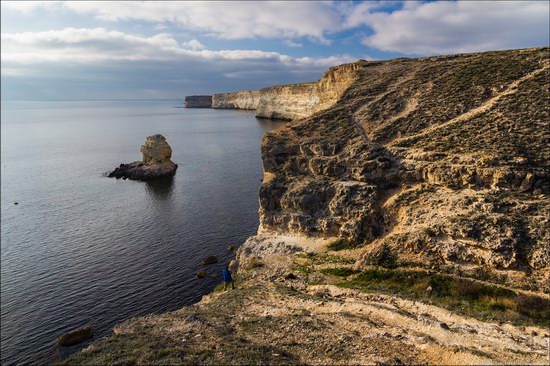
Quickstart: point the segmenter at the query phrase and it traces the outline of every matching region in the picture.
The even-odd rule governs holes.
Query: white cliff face
[[[260,101],[260,91],[239,91],[241,92],[230,93],[226,93],[214,94],[212,97],[212,108],[221,109],[232,109],[253,110],[257,109]]]
[[[347,64],[332,68],[323,75],[322,79],[316,82],[276,86],[265,88],[255,91],[243,91],[232,93],[225,93],[215,94],[212,99],[212,108],[223,109],[237,109],[256,110],[256,117],[263,118],[294,120],[308,117],[317,112],[329,108],[340,98],[356,77],[355,73],[360,64]]]

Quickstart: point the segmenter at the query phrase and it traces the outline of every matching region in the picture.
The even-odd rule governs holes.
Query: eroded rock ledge
[[[143,159],[129,164],[122,164],[107,175],[110,177],[137,180],[149,180],[170,177],[175,174],[178,165],[171,161],[172,151],[164,136],[157,134],[147,137],[140,150],[143,155]]]

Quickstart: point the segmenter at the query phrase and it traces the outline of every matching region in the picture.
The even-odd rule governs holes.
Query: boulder
[[[204,265],[208,265],[217,263],[218,262],[218,258],[215,256],[208,256],[202,260],[202,264]]]
[[[60,346],[66,347],[78,344],[84,342],[84,341],[93,337],[93,329],[89,326],[83,326],[76,329],[66,333],[59,337],[57,341]]]
[[[107,177],[114,177],[118,179],[149,180],[174,176],[178,165],[171,161],[172,151],[170,146],[166,141],[165,137],[159,134],[146,137],[145,143],[141,146],[140,150],[143,156],[142,160],[127,164],[122,164],[109,173]]]

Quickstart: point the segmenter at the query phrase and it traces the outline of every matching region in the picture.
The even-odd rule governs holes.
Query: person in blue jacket
[[[229,269],[229,264],[223,269],[222,274],[222,276],[224,284],[224,291],[226,291],[227,287],[228,284],[231,283],[232,289],[235,289],[234,284],[231,273]]]

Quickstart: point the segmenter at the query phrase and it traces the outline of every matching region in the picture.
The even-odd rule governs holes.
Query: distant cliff
[[[186,96],[184,100],[184,104],[186,108],[211,108],[212,106],[212,96],[210,95],[198,95],[196,96]]]
[[[294,120],[308,117],[319,111],[329,108],[339,99],[355,78],[355,71],[359,69],[363,61],[330,68],[319,81],[308,83],[285,85],[269,87],[254,91],[242,91],[231,93],[224,93],[214,94],[212,98],[212,108],[223,109],[237,109],[256,110],[256,117],[264,118]]]

